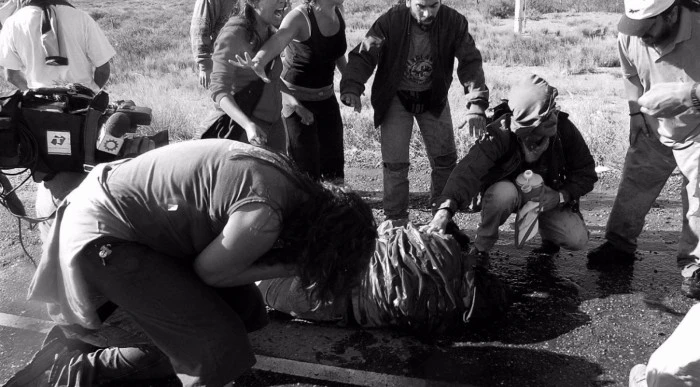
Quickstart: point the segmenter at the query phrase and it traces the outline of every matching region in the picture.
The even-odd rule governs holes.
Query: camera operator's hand
[[[258,58],[252,58],[248,52],[245,52],[244,57],[246,58],[243,58],[236,54],[236,60],[228,60],[229,63],[237,67],[244,68],[249,68],[253,70],[260,79],[269,84],[270,80],[266,75],[264,66],[259,62]]]
[[[559,192],[545,185],[543,185],[540,195],[535,197],[530,200],[540,203],[540,212],[548,211],[555,208],[559,205],[560,199]]]
[[[251,145],[259,146],[263,146],[267,144],[267,135],[265,131],[261,127],[254,123],[252,123],[244,128],[247,134],[248,140]]]
[[[639,112],[630,114],[630,130],[629,139],[630,145],[635,144],[637,139],[639,135],[642,135],[648,137],[652,135],[651,130],[646,120],[647,119],[643,113]]]

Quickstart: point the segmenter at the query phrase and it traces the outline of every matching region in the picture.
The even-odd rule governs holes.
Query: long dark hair
[[[369,264],[370,259],[374,251],[377,235],[376,222],[369,207],[360,196],[346,189],[327,183],[317,182],[305,173],[300,172],[288,157],[274,153],[274,161],[248,153],[233,158],[254,158],[264,164],[274,167],[291,180],[308,198],[295,208],[283,212],[283,222],[280,237],[281,246],[266,254],[260,261],[266,263],[292,263],[296,265],[302,286],[307,290],[310,299],[318,305],[328,303],[346,296],[353,287],[359,283]]]
[[[700,11],[700,0],[676,0],[676,4],[689,9],[690,10],[694,12]]]
[[[245,27],[247,34],[247,38],[252,44],[256,51],[263,43],[258,35],[256,31],[256,14],[254,8],[261,0],[236,0],[236,4],[234,4],[231,14],[233,16],[242,17],[245,21]]]

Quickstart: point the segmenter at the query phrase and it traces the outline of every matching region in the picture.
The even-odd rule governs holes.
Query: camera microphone
[[[116,112],[109,117],[102,127],[96,145],[97,150],[114,155],[118,155],[124,143],[124,137],[130,128],[131,123],[128,115],[120,112]]]

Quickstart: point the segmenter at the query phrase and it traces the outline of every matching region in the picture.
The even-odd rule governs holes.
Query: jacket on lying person
[[[394,227],[391,221],[385,221],[378,228],[379,235],[374,253],[360,284],[354,287],[350,298],[341,304],[323,305],[313,310],[314,300],[310,299],[296,278],[283,278],[261,281],[258,285],[268,306],[278,311],[307,320],[327,322],[345,322],[354,321],[364,328],[395,327],[423,335],[452,332],[468,323],[479,323],[492,320],[504,312],[507,306],[506,289],[497,278],[468,264],[462,257],[459,245],[450,234],[422,233],[411,224],[404,227]]]
[[[444,330],[444,326],[452,326],[459,321],[472,304],[473,294],[474,273],[461,258],[461,252],[458,243],[449,235],[423,234],[410,224],[406,227],[392,227],[391,222],[384,222],[380,228],[375,252],[359,289],[353,293],[353,312],[355,319],[361,326],[374,327],[391,325],[408,328],[415,331],[430,332]]]
[[[555,190],[564,190],[568,192],[571,199],[567,204],[578,211],[578,199],[592,190],[597,179],[594,160],[581,134],[574,124],[568,119],[569,115],[563,112],[558,112],[557,133],[549,139],[550,145],[537,161],[531,165],[526,164],[516,136],[510,129],[510,114],[503,115],[488,126],[485,135],[474,144],[452,173],[437,203],[443,207],[447,204],[454,211],[468,207],[472,199],[479,193],[500,180],[508,179],[514,181],[517,175],[529,168],[543,177],[544,184]]]

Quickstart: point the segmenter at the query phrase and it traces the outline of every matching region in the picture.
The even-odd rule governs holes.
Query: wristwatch
[[[564,192],[559,191],[559,204],[561,204],[565,203],[565,199],[563,193]]]
[[[696,90],[700,84],[700,82],[695,82],[692,87],[690,93],[691,101],[694,109],[699,110],[700,110],[700,99],[698,98]]]

